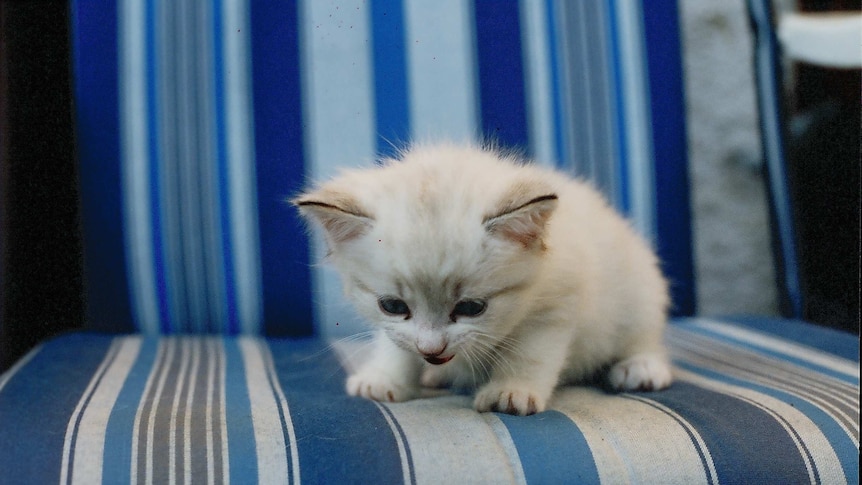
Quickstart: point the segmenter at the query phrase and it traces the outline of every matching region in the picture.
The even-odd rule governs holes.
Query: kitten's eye
[[[481,300],[463,300],[456,304],[451,314],[451,318],[454,322],[458,316],[471,317],[475,317],[481,315],[485,310],[487,306],[486,302]]]
[[[397,316],[403,316],[408,320],[411,316],[411,312],[408,305],[403,300],[395,298],[381,298],[377,301],[381,310],[388,315]]]

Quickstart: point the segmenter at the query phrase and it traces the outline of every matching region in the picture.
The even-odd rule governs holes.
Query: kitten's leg
[[[496,411],[518,415],[529,415],[544,411],[548,401],[558,383],[561,371],[565,363],[571,332],[571,327],[551,325],[533,326],[527,325],[528,331],[515,334],[497,360],[490,381],[477,392],[474,402],[475,409],[480,412]]]
[[[668,387],[672,381],[671,366],[666,351],[662,348],[658,347],[639,351],[615,364],[611,367],[608,377],[611,387],[618,391],[657,391]]]
[[[421,362],[416,355],[400,348],[381,331],[376,334],[373,353],[370,360],[360,367],[358,371],[347,379],[346,388],[348,395],[359,396],[379,401],[398,402],[412,399],[418,395],[418,380],[421,367]]]

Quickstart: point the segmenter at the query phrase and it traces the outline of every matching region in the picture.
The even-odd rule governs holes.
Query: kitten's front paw
[[[524,384],[490,382],[477,393],[474,402],[474,408],[480,412],[486,412],[493,411],[522,416],[532,415],[545,410],[547,397],[535,390]]]
[[[412,399],[416,397],[417,391],[415,387],[398,382],[390,376],[382,372],[369,370],[365,370],[348,377],[346,384],[346,390],[349,395],[363,397],[377,401],[394,402],[400,402]]]
[[[653,354],[638,354],[616,364],[610,369],[609,380],[613,389],[619,391],[656,391],[669,387],[672,381],[672,374],[670,364],[664,356]]]

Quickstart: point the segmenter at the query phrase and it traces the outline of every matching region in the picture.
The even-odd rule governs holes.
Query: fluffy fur
[[[672,376],[662,336],[669,302],[667,286],[652,250],[592,187],[563,174],[521,162],[517,157],[490,149],[439,144],[411,148],[377,167],[349,171],[292,200],[304,216],[324,229],[331,261],[342,275],[345,291],[362,315],[378,329],[372,358],[347,380],[347,393],[384,401],[402,401],[417,397],[420,385],[475,387],[475,409],[525,415],[543,411],[557,384],[576,383],[607,369],[608,384],[618,390],[659,390],[671,384]]]

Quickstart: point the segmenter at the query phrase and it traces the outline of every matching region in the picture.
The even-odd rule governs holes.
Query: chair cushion
[[[858,482],[859,422],[858,338],[795,321],[689,319],[674,321],[668,332],[677,380],[669,390],[655,393],[611,394],[594,387],[564,387],[553,396],[550,410],[527,418],[472,411],[470,396],[449,394],[402,403],[384,404],[347,396],[343,390],[345,371],[335,347],[314,339],[295,340],[248,337],[153,337],[73,333],[46,342],[0,378],[0,467],[4,478],[29,483],[83,482],[125,483],[131,479],[233,481],[360,483],[472,482],[507,483],[609,482],[714,483],[718,482],[827,483]]]

